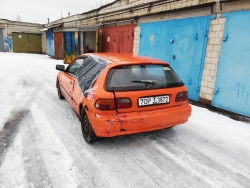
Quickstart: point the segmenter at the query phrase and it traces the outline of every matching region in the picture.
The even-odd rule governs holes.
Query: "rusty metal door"
[[[134,24],[129,24],[131,25],[118,26],[112,27],[102,28],[102,51],[105,52],[125,53],[129,53],[131,54],[133,53],[134,33],[134,28],[137,26]]]
[[[79,54],[79,45],[78,36],[78,32],[64,32],[63,34],[64,50],[63,54],[64,54],[63,60],[64,58],[64,63],[70,64]]]
[[[117,43],[117,52],[120,53],[125,53],[130,50],[127,49],[127,45],[123,45],[127,42],[126,39],[126,31],[118,31],[117,34],[118,34]]]
[[[63,59],[63,36],[61,32],[57,32],[59,33],[54,33],[54,44],[55,54],[55,58],[59,59]]]
[[[14,52],[31,53],[42,53],[42,47],[41,38],[41,34],[22,33],[12,33],[13,45],[13,50]]]
[[[0,52],[4,52],[4,48],[3,35],[2,29],[0,27]]]

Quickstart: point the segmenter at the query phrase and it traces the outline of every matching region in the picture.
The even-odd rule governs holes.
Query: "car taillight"
[[[132,107],[132,103],[130,99],[128,98],[118,98],[117,100],[116,98],[117,109],[131,108]]]
[[[95,108],[99,109],[100,110],[115,110],[117,105],[117,109],[131,108],[132,107],[132,103],[130,99],[128,98],[117,98],[116,101],[116,105],[114,99],[98,99],[95,103]]]
[[[98,99],[95,103],[95,108],[99,109],[100,110],[115,110],[115,103],[114,99]]]
[[[175,99],[175,102],[179,102],[183,101],[188,100],[188,93],[189,92],[186,91],[178,93]]]

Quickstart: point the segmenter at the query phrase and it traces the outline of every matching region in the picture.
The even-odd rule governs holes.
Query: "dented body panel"
[[[191,114],[191,107],[186,101],[185,104],[171,108],[161,108],[153,110],[142,110],[138,112],[124,113],[120,113],[113,115],[101,115],[88,111],[87,113],[89,118],[91,122],[96,135],[100,137],[111,137],[115,136],[145,132],[162,129],[171,127],[180,124],[187,122]]]

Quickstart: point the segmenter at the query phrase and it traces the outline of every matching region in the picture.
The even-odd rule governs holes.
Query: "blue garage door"
[[[215,93],[213,97],[212,105],[230,111],[250,117],[250,63],[250,25],[249,21],[250,17],[250,11],[241,11],[243,12],[238,12],[223,14],[222,17],[226,17],[226,22],[219,63],[215,88]]]
[[[144,23],[140,24],[141,30],[141,34],[139,52],[140,55],[148,56],[162,60],[170,63],[171,67],[174,69],[184,82],[188,89],[189,95],[189,99],[198,100],[200,89],[201,78],[204,65],[205,51],[206,50],[207,36],[210,24],[210,19],[215,16],[205,16],[203,17],[198,17],[175,20],[154,22],[150,23]]]
[[[74,32],[65,32],[63,33],[64,43],[64,59],[64,63],[71,63],[79,54],[79,49],[78,32],[76,31]]]
[[[54,57],[54,45],[53,32],[50,30],[46,32],[46,54]]]

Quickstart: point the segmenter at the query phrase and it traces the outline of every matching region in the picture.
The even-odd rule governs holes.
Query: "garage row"
[[[216,107],[249,117],[250,117],[250,84],[249,80],[250,60],[250,24],[247,24],[250,17],[250,10],[222,13],[218,16],[213,15],[199,16],[177,19],[150,21],[136,24],[134,23],[127,23],[116,25],[97,27],[71,28],[64,30],[63,23],[54,25],[44,29],[46,33],[46,54],[55,58],[64,60],[64,63],[69,63],[80,54],[91,52],[103,52],[132,53],[155,58],[168,62],[181,78],[184,82],[188,89],[189,99],[208,103]],[[23,52],[42,53],[41,44],[41,34],[23,33],[12,33],[13,47],[13,52]],[[135,44],[139,46],[137,52],[134,48]],[[14,42],[18,40],[26,40],[23,42]],[[0,37],[0,41],[4,39]]]

